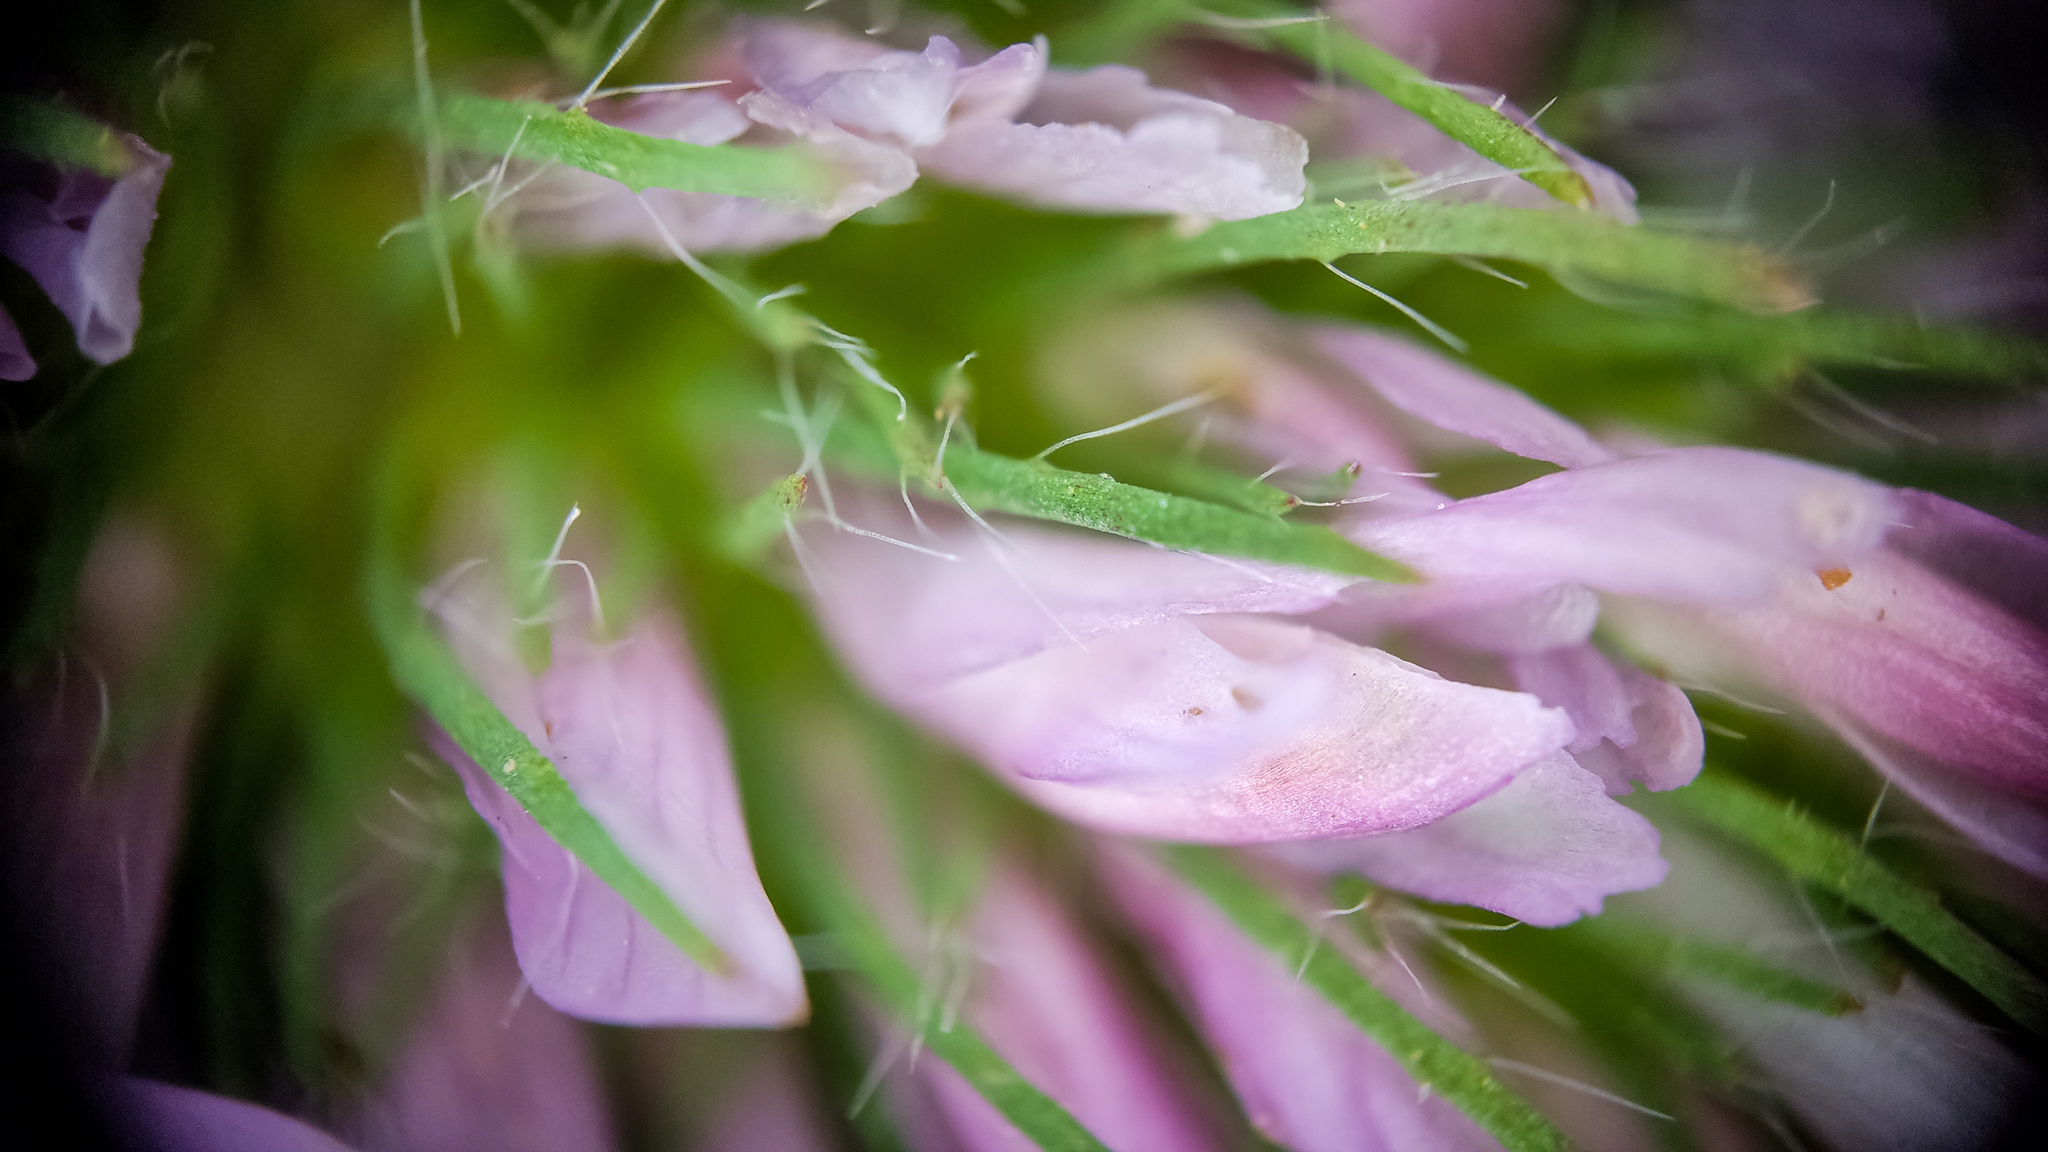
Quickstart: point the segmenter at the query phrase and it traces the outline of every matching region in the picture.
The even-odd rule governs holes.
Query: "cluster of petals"
[[[72,325],[80,351],[97,364],[108,364],[129,355],[142,318],[139,285],[144,252],[156,218],[156,203],[171,161],[135,135],[108,132],[113,160],[106,169],[25,162],[10,167],[0,188],[0,253],[26,271]],[[13,317],[0,307],[0,380],[26,380],[38,368]]]
[[[697,963],[557,841],[490,775],[439,732],[436,749],[461,773],[466,793],[501,843],[507,914],[520,967],[536,995],[569,1015],[613,1023],[715,1026],[782,1026],[801,1022],[809,1011],[795,952],[755,873],[722,726],[706,699],[675,624],[650,612],[613,641],[596,638],[587,615],[566,611],[552,623],[548,665],[532,671],[514,643],[520,624],[479,572],[447,580],[431,601],[467,671],[499,711],[551,761],[579,800],[625,854],[725,955],[727,971],[711,971]]]
[[[1655,885],[1664,872],[1653,827],[1611,797],[1686,784],[1701,768],[1704,735],[1684,692],[1592,640],[1603,614],[1704,623],[1734,637],[1743,668],[1782,687],[1864,746],[1906,747],[1938,766],[1923,773],[1880,759],[1897,781],[2019,864],[2037,808],[1995,809],[1980,790],[2038,800],[2046,645],[2013,605],[2040,591],[2008,574],[2004,598],[1929,564],[1968,568],[1981,584],[2039,555],[2040,541],[1950,503],[1766,452],[1679,447],[1623,456],[1525,395],[1394,336],[1354,327],[1273,330],[1228,312],[1198,308],[1132,358],[1153,360],[1152,373],[1103,357],[1098,378],[1153,384],[1155,401],[1211,392],[1210,435],[1325,476],[1343,467],[1357,479],[1334,526],[1365,547],[1404,562],[1424,577],[1419,584],[1366,583],[1007,521],[986,525],[936,509],[914,520],[876,499],[857,518],[952,560],[815,525],[805,534],[821,617],[844,658],[877,695],[975,754],[1027,798],[1085,826],[1156,839],[1255,845],[1303,868],[1352,871],[1433,899],[1477,904],[1541,925],[1596,911],[1605,895]],[[1561,470],[1505,491],[1454,501],[1429,487],[1404,446],[1426,432],[1559,465]],[[1664,653],[1647,627],[1627,627],[1630,643]],[[1983,553],[1932,538],[1942,526]],[[1969,787],[1977,807],[1940,801]]]
[[[552,172],[519,195],[516,227],[524,238],[548,247],[631,245],[666,252],[667,242],[648,215],[687,249],[700,251],[761,249],[821,235],[842,219],[903,192],[925,171],[952,183],[1051,207],[1108,213],[1160,213],[1207,219],[1239,219],[1296,207],[1305,190],[1306,143],[1289,128],[1244,117],[1212,101],[1151,87],[1141,72],[1113,65],[1076,73],[1047,70],[1044,42],[1016,44],[970,65],[952,40],[934,35],[922,51],[899,51],[817,26],[768,22],[744,25],[732,50],[732,83],[715,89],[642,95],[599,113],[619,128],[695,144],[803,142],[832,174],[827,193],[801,204],[654,188],[637,196],[611,181],[582,172]]]

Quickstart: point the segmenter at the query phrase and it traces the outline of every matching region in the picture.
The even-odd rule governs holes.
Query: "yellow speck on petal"
[[[1829,591],[1836,590],[1851,580],[1852,572],[1845,568],[1829,568],[1817,572],[1817,576],[1825,589]]]

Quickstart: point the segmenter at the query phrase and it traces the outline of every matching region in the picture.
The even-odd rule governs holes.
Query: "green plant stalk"
[[[388,553],[373,559],[365,583],[371,622],[390,662],[394,679],[467,754],[520,804],[554,840],[568,850],[701,968],[717,976],[731,973],[732,962],[625,853],[598,820],[579,801],[561,774],[473,683],[442,640],[427,625],[394,558]]]
[[[1256,218],[1217,224],[1188,239],[1158,231],[1121,256],[1124,275],[1134,288],[1165,278],[1210,272],[1276,260],[1332,261],[1350,255],[1403,252],[1498,258],[1597,277],[1620,284],[1736,306],[1752,312],[1782,313],[1813,303],[1798,277],[1785,264],[1754,246],[1722,243],[1626,226],[1601,216],[1480,204],[1446,204],[1416,201],[1378,201],[1351,205],[1319,204]]]
[[[1815,822],[1791,803],[1721,773],[1710,772],[1668,798],[1679,810],[1760,852],[1796,878],[1831,892],[1869,915],[1976,990],[2008,1016],[2036,1033],[2048,1032],[2048,990],[2038,978],[1943,908],[1934,893],[1909,883],[1869,858],[1848,835]]]

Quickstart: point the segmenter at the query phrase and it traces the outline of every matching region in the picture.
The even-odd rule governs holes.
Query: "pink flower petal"
[[[1821,718],[1900,790],[1968,837],[1986,852],[2034,876],[2048,879],[2048,813],[2042,805],[2019,802],[2009,793],[1953,771],[1936,758],[1877,735],[1853,721],[1823,711]]]
[[[1141,836],[1221,842],[1249,842],[1415,826],[1469,805],[1572,738],[1568,719],[1525,695],[1461,684],[1319,631],[1242,611],[1302,612],[1327,603],[1338,581],[1162,552],[1139,544],[1006,525],[1000,553],[953,529],[926,539],[963,557],[948,561],[822,528],[809,533],[822,620],[844,656],[877,695],[968,749],[1030,798],[1078,822]]]
[[[123,1077],[113,1084],[111,1094],[115,1117],[131,1138],[155,1152],[350,1152],[347,1146],[319,1129],[261,1106],[200,1091],[133,1077]]]
[[[1495,795],[1432,824],[1402,832],[1275,845],[1268,851],[1298,866],[1327,872],[1356,871],[1378,883],[1434,900],[1477,905],[1540,926],[1553,926],[1598,913],[1605,896],[1656,886],[1666,874],[1656,830],[1645,819],[1607,797],[1597,776],[1577,766],[1568,756],[1554,756],[1525,770]]]
[[[721,727],[704,698],[673,625],[658,617],[642,621],[616,644],[595,643],[574,623],[554,628],[551,666],[536,678],[477,621],[505,618],[476,595],[446,599],[438,610],[451,623],[459,655],[494,703],[554,763],[586,809],[605,826],[624,852],[730,958],[737,971],[723,978],[703,971],[538,826],[495,781],[445,743],[442,750],[462,773],[470,799],[496,830],[503,846],[507,907],[521,967],[541,998],[569,1014],[621,1023],[769,1026],[800,1022],[808,1012],[795,953],[755,875]]]
[[[1303,200],[1307,144],[1287,127],[1236,115],[1224,106],[1186,94],[1152,88],[1137,70],[1109,64],[1083,73],[1047,73],[1035,101],[1021,112],[1019,124],[989,117],[963,124],[919,154],[927,169],[947,180],[1055,207],[1102,212],[1166,213],[1220,220],[1242,219],[1297,207]]]
[[[1398,338],[1366,329],[1328,326],[1313,330],[1317,345],[1399,409],[1443,429],[1479,439],[1514,454],[1571,468],[1610,461],[1615,457],[1576,424],[1529,398],[1524,392],[1485,377],[1460,364]]]
[[[1612,661],[1588,644],[1511,657],[1508,664],[1518,686],[1552,706],[1566,709],[1579,733],[1570,748],[1581,767],[1602,776],[1611,795],[1627,794],[1638,779],[1654,790],[1665,790],[1691,782],[1703,765],[1704,735],[1689,701],[1681,690],[1623,661]]]
[[[1109,886],[1126,916],[1135,923],[1189,1008],[1253,1124],[1268,1138],[1297,1152],[1351,1152],[1358,1149],[1398,1149],[1416,1152],[1482,1152],[1499,1146],[1446,1099],[1423,1092],[1397,1061],[1271,953],[1247,937],[1201,895],[1188,889],[1140,851],[1113,845],[1099,854]]]
[[[102,365],[128,356],[141,321],[139,283],[144,253],[156,218],[156,203],[171,160],[135,136],[123,134],[117,138],[126,155],[127,169],[116,178],[77,168],[59,170],[53,195],[47,197],[16,189],[0,194],[0,252],[26,270],[70,321],[83,354]]]
[[[1465,500],[1438,511],[1396,519],[1355,520],[1343,530],[1362,545],[1404,561],[1435,580],[1491,587],[1505,600],[1563,583],[1578,583],[1601,591],[1705,603],[1757,603],[1769,598],[1787,571],[1812,573],[1871,553],[1898,514],[1890,491],[1851,475],[1770,454],[1723,448],[1682,448],[1551,474],[1510,489]]]

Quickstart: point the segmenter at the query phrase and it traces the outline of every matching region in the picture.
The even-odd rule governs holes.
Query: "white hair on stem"
[[[1389,294],[1346,273],[1327,260],[1322,265],[1341,279],[1365,291],[1395,308],[1457,352],[1463,353],[1469,351],[1469,345],[1462,339]]]
[[[605,64],[571,105],[571,111],[582,109],[598,89],[603,80],[633,46],[664,5],[667,0],[654,0],[648,10],[615,50]],[[414,0],[416,11],[418,0]]]
[[[1494,1067],[1532,1077],[1662,1120],[1673,1121],[1673,1116],[1627,1099],[1616,1094],[1539,1067],[1503,1057],[1488,1058],[1488,1063]]]
[[[1205,392],[1177,400],[1136,417],[1108,427],[1074,435],[1059,441],[1036,454],[1032,459],[1043,460],[1059,449],[1078,442],[1109,436],[1178,414],[1211,401],[1214,397],[1213,392]]]

